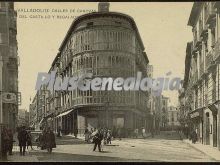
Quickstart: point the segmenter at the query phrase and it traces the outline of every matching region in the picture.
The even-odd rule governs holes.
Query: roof
[[[71,32],[73,31],[77,24],[83,20],[97,17],[110,16],[122,17],[123,18],[128,20],[132,25],[132,26],[137,34],[137,36],[140,42],[141,46],[144,51],[144,48],[145,50],[144,45],[141,39],[140,34],[137,27],[135,22],[133,18],[128,15],[122,13],[116,12],[93,12],[91,13],[85,14],[78,17],[73,21],[64,39],[61,44],[60,48],[59,49],[60,53],[62,51],[65,45],[72,33]]]
[[[205,2],[197,1],[199,2],[194,2],[190,15],[188,22],[188,24],[186,25],[193,26],[194,26],[194,25],[196,22],[201,9],[202,9],[202,7],[204,3]]]

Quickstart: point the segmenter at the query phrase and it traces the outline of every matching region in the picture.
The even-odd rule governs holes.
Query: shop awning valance
[[[72,110],[69,110],[58,115],[56,118],[61,117],[67,115],[73,111],[75,109],[70,109]]]

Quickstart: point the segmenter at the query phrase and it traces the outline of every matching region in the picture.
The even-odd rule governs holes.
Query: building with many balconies
[[[192,8],[188,23],[188,25],[192,27],[193,37],[193,41],[187,44],[186,54],[185,73],[183,89],[181,93],[180,98],[182,102],[181,114],[184,114],[185,118],[185,124],[189,126],[191,131],[193,129],[197,131],[199,142],[200,142],[206,145],[210,145],[214,147],[220,146],[220,142],[219,140],[220,136],[219,129],[219,114],[220,86],[220,67],[219,63],[220,51],[220,17],[219,13],[220,2],[195,2]]]
[[[110,77],[114,78],[121,77],[125,78],[130,77],[135,77],[138,71],[142,72],[142,77],[147,77],[147,71],[148,59],[147,55],[144,51],[144,46],[133,18],[125,14],[109,11],[109,3],[99,3],[99,11],[83,15],[76,18],[69,29],[59,49],[59,52],[53,62],[49,72],[56,70],[56,76],[63,78],[66,76],[78,76],[85,73],[93,73],[93,77]],[[53,114],[50,121],[46,120],[48,125],[54,128],[55,132],[59,127],[65,133],[72,133],[76,130],[83,135],[85,128],[94,128],[107,127],[111,129],[118,129],[127,130],[126,133],[132,133],[135,128],[147,127],[148,124],[147,117],[150,113],[148,106],[148,101],[149,93],[141,91],[107,91],[109,90],[101,91],[82,91],[78,89],[71,91],[50,91],[46,100],[46,107],[45,116]]]

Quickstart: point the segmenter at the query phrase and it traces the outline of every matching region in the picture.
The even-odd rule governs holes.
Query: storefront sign
[[[2,95],[2,99],[3,103],[16,103],[17,102],[16,95],[13,93],[3,93]]]

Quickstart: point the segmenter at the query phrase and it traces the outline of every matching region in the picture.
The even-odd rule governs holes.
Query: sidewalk
[[[26,150],[25,156],[20,156],[19,148],[18,146],[14,146],[13,149],[13,155],[8,155],[8,161],[11,162],[39,162],[39,159],[38,161],[37,156],[32,154],[34,152],[38,152],[41,150],[37,149],[36,150],[36,146],[35,146],[35,150]]]
[[[220,161],[220,151],[216,148],[218,147],[213,147],[209,145],[204,145],[200,143],[196,142],[198,143],[193,144],[192,141],[191,141],[188,139],[183,139],[183,142],[189,145],[195,149],[211,157],[217,161]]]

